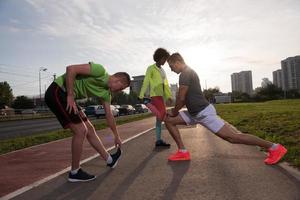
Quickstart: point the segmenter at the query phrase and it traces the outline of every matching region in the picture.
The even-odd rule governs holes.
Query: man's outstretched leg
[[[178,150],[176,153],[169,156],[168,160],[172,161],[185,160],[190,160],[190,153],[186,149],[184,145],[178,128],[177,129],[177,125],[186,125],[185,121],[182,119],[180,115],[179,115],[175,117],[167,117],[165,121],[165,123],[166,127],[173,138],[177,144]]]
[[[262,147],[268,149],[268,157],[263,161],[267,164],[275,164],[285,155],[287,151],[285,147],[284,147],[280,144],[275,144],[271,142],[262,139],[256,136],[242,133],[236,129],[232,127],[227,123],[225,123],[223,127],[216,133],[216,135],[227,141],[231,143],[238,144],[254,145]]]
[[[190,125],[199,123],[207,128],[218,136],[227,141],[231,143],[238,144],[254,145],[262,147],[268,149],[268,157],[263,161],[267,164],[275,164],[286,154],[287,150],[280,144],[275,144],[271,142],[262,139],[253,135],[247,134],[242,133],[235,128],[226,123],[216,115],[216,112],[213,106],[210,105],[201,113],[193,118],[187,111],[181,111],[177,117],[168,117],[166,121],[166,125],[170,133],[176,142],[179,149],[184,148],[178,129],[175,125],[184,124],[188,124]]]

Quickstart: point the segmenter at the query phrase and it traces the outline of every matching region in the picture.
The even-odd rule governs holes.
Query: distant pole
[[[42,101],[41,90],[41,71],[46,71],[47,69],[48,68],[40,67],[39,72],[39,86],[40,100],[40,107],[42,105]]]
[[[205,87],[207,91],[207,81],[205,79]]]
[[[286,96],[287,91],[285,89],[284,91],[284,99],[286,99],[286,98],[287,94]]]

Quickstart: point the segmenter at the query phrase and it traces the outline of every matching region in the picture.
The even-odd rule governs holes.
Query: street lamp
[[[41,71],[46,71],[47,69],[48,68],[40,67],[39,72],[39,85],[40,99],[40,107],[42,104],[41,90]]]

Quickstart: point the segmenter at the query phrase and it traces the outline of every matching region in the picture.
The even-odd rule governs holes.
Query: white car
[[[96,109],[95,114],[95,115],[98,119],[100,116],[105,116],[105,111],[103,106],[101,105]],[[111,105],[110,104],[110,108],[114,117],[119,116],[119,111],[115,106]]]
[[[33,115],[37,113],[37,112],[32,109],[25,109],[21,111],[21,114],[32,114]]]

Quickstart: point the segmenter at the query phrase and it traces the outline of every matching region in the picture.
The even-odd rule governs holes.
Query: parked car
[[[105,111],[103,106],[101,104],[96,110],[95,112],[95,116],[98,118],[101,116],[105,116]],[[110,105],[110,108],[114,117],[119,116],[119,111],[114,105]]]
[[[4,109],[0,109],[0,115],[4,116],[8,115],[7,114]]]
[[[119,105],[112,105],[116,108],[118,109],[122,106]]]
[[[135,108],[135,112],[138,113],[144,113],[148,112],[148,107],[147,109],[146,105],[142,104],[137,104],[133,107]]]
[[[84,112],[87,116],[91,115],[95,115],[95,112],[99,106],[100,105],[90,105],[92,106],[87,106],[84,110]]]
[[[118,109],[119,111],[119,115],[130,115],[135,113],[135,110],[133,106],[131,105],[123,105]]]

